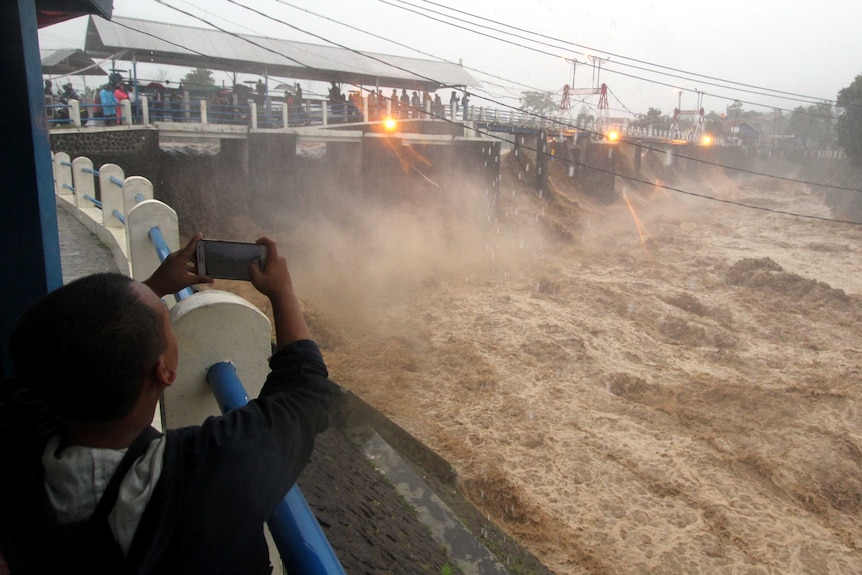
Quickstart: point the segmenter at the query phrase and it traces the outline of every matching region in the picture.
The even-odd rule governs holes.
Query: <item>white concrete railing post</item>
[[[126,99],[121,102],[122,114],[122,124],[130,127],[133,123],[131,99]]]
[[[88,207],[95,207],[95,204],[86,199],[85,195],[89,196],[95,199],[96,195],[94,177],[92,173],[93,165],[92,161],[88,157],[78,156],[72,162],[72,173],[75,191],[76,204],[79,208]]]
[[[183,90],[182,103],[184,121],[189,122],[191,118],[190,103],[190,95],[188,90]]]
[[[283,128],[287,129],[289,126],[289,113],[287,101],[285,101],[282,106],[282,118]]]
[[[125,178],[122,168],[114,164],[105,164],[100,167],[99,172],[100,189],[101,193],[103,225],[108,228],[124,228],[124,223],[113,214],[115,210],[125,217],[125,210],[123,198],[123,186],[116,183],[117,181],[123,182]]]
[[[239,296],[220,290],[204,290],[180,301],[171,309],[171,319],[181,350],[176,382],[164,392],[165,424],[173,428],[199,424],[211,415],[219,415],[220,409],[206,380],[206,371],[212,364],[229,360],[236,366],[238,375],[250,397],[257,397],[268,373],[268,358],[271,354],[271,323],[261,311]]]
[[[251,113],[251,128],[255,130],[258,126],[257,109],[257,104],[253,101],[249,100],[248,102],[250,107]]]
[[[142,121],[143,125],[149,125],[150,122],[149,117],[149,104],[148,106],[149,101],[147,96],[141,96],[140,100],[141,104],[142,116]]]
[[[74,99],[69,99],[69,116],[74,126],[81,127],[80,104],[78,100]]]
[[[70,164],[70,156],[64,152],[59,152],[54,155],[55,194],[63,196],[73,194],[72,188],[73,184],[72,171]]]
[[[142,201],[152,200],[154,197],[153,185],[147,178],[140,176],[130,176],[123,181],[122,192],[122,198],[123,206],[122,213],[127,216],[135,206]],[[139,195],[143,198],[138,198]]]
[[[322,125],[326,126],[327,124],[328,126],[328,101],[324,100],[323,102],[322,100]]]
[[[127,213],[126,220],[126,230],[128,246],[128,254],[131,270],[131,277],[139,281],[148,278],[160,265],[161,261],[150,237],[149,232],[154,226],[159,228],[170,252],[178,250],[180,246],[179,241],[178,220],[176,212],[165,204],[157,200],[147,200],[138,204]]]

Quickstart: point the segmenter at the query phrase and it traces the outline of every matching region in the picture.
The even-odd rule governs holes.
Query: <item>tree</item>
[[[182,85],[187,89],[209,91],[215,88],[215,83],[210,70],[203,68],[197,68],[188,72],[181,81]]]
[[[800,106],[792,111],[787,130],[798,137],[805,146],[813,145],[819,147],[826,147],[834,142],[833,117],[832,105],[828,101],[806,107]]]
[[[726,113],[726,117],[730,119],[735,122],[740,119],[743,113],[743,105],[741,101],[735,100],[732,104],[727,106]]]
[[[714,111],[711,111],[705,115],[705,124],[704,128],[707,133],[715,137],[725,136],[724,119],[719,114]]]
[[[553,101],[552,92],[536,91],[524,91],[521,97],[521,107],[526,111],[545,116],[553,113],[559,109],[559,104]]]
[[[850,86],[843,88],[839,91],[836,103],[843,111],[838,118],[836,128],[838,144],[843,147],[847,156],[858,162],[862,162],[862,75],[857,75],[854,81]]]
[[[638,114],[633,126],[645,128],[667,129],[670,123],[670,119],[665,115],[662,114],[660,108],[649,107],[647,114]]]

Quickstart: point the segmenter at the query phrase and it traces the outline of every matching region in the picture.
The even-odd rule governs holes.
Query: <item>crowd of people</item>
[[[388,115],[394,119],[453,118],[460,111],[464,120],[469,119],[469,95],[465,90],[460,98],[457,91],[451,91],[448,109],[444,104],[439,93],[432,94],[425,89],[420,97],[419,91],[414,91],[410,94],[403,87],[400,94],[394,87],[388,97],[382,89],[371,89],[366,96],[368,119],[372,121],[385,119]],[[329,101],[335,114],[346,113],[348,117],[354,114],[361,117],[364,108],[362,100],[363,95],[361,91],[351,91],[349,96],[345,96],[333,81],[329,90]]]
[[[45,79],[44,90],[49,118],[62,122],[70,120],[69,104],[74,99],[81,105],[80,110],[81,123],[85,126],[88,122],[95,121],[103,122],[107,126],[122,124],[123,112],[122,102],[130,99],[129,91],[121,76],[117,73],[109,75],[109,81],[94,92],[93,105],[88,107],[70,82],[65,83],[55,96],[52,92],[54,83],[49,79]]]
[[[446,104],[439,93],[402,89],[393,88],[388,96],[383,89],[353,90],[345,94],[336,82],[332,82],[328,92],[329,122],[362,122],[366,112],[368,121],[378,121],[390,117],[394,119],[470,119],[470,93],[452,90]],[[95,120],[101,125],[112,126],[123,124],[123,101],[134,99],[119,73],[109,76],[109,82],[95,91],[92,103],[86,106],[71,84],[67,83],[54,96],[51,79],[44,82],[50,120],[70,120],[68,105],[70,100],[80,101],[82,125]],[[265,84],[259,80],[253,87],[237,84],[231,89],[215,90],[205,97],[210,101],[212,117],[241,122],[249,119],[245,102],[254,101],[257,106],[259,121],[277,123],[280,113],[277,107],[273,112],[266,107],[268,92]],[[151,95],[144,91],[150,100],[150,116],[155,119],[182,121],[182,85],[177,89],[158,89]],[[305,101],[299,82],[285,89],[283,103],[287,108],[290,125],[309,124],[314,102]]]

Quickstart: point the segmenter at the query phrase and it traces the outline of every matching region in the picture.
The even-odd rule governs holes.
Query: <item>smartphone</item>
[[[213,278],[241,280],[250,281],[248,268],[252,264],[257,264],[262,270],[266,261],[266,249],[263,245],[252,243],[221,240],[213,240],[201,239],[197,245],[196,251],[198,272]]]

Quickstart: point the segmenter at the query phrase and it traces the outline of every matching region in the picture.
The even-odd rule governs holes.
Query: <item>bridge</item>
[[[599,122],[574,122],[562,116],[544,116],[522,110],[489,108],[472,105],[436,105],[430,100],[419,106],[404,106],[386,97],[382,104],[367,96],[357,96],[352,103],[311,98],[294,102],[267,99],[263,107],[250,98],[242,102],[235,93],[229,103],[221,99],[194,98],[187,89],[179,99],[166,101],[143,95],[135,102],[124,100],[117,115],[106,116],[99,104],[81,104],[77,99],[65,104],[46,104],[51,131],[72,128],[91,130],[103,129],[116,123],[122,126],[148,126],[169,137],[187,137],[246,138],[250,131],[288,132],[297,134],[302,139],[322,141],[355,139],[357,134],[373,126],[380,126],[386,131],[406,133],[422,133],[416,127],[420,122],[435,121],[457,125],[478,137],[501,138],[501,134],[545,134],[551,138],[578,137],[612,141],[622,138],[633,141],[663,144],[684,144],[725,145],[723,138],[702,139],[695,130],[683,135],[676,131],[628,126],[607,126]]]

